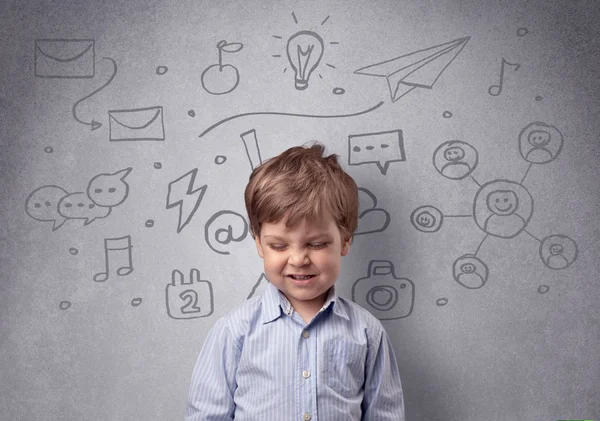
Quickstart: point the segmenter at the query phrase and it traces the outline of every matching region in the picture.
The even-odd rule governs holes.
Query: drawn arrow
[[[106,59],[111,61],[113,65],[113,71],[111,76],[106,83],[101,86],[86,96],[82,98],[75,103],[72,108],[72,113],[75,120],[82,124],[86,125],[91,126],[91,130],[93,131],[101,127],[103,124],[93,119],[91,122],[86,122],[78,118],[76,109],[79,104],[84,101],[90,98],[108,86],[112,81],[115,77],[117,72],[117,64],[114,59],[107,57],[102,58]]]

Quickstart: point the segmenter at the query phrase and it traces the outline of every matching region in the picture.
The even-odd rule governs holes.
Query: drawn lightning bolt
[[[177,234],[189,223],[199,206],[205,193],[207,186],[206,184],[196,188],[196,177],[198,169],[195,168],[173,181],[169,183],[166,209],[170,209],[175,207],[179,207],[179,216]]]

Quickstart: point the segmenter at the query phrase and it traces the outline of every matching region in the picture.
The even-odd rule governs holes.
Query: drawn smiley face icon
[[[449,179],[456,180],[463,179],[468,176],[474,171],[478,164],[478,153],[475,148],[468,143],[458,140],[451,140],[440,144],[435,150],[433,154],[433,164],[437,171],[443,176]]]
[[[564,250],[564,248],[562,245],[558,244],[553,244],[549,247],[549,251],[551,255],[559,255],[563,254]]]
[[[518,208],[519,202],[518,196],[514,191],[510,190],[495,190],[490,193],[487,197],[487,205],[490,210],[494,213],[501,216],[507,216],[515,213]]]
[[[466,274],[472,273],[475,272],[476,268],[474,264],[472,263],[465,263],[460,266],[460,271],[461,271]]]
[[[439,209],[429,205],[425,205],[417,208],[413,211],[410,218],[413,226],[420,231],[430,233],[438,231],[441,227],[443,222],[443,215]]]
[[[444,157],[447,161],[452,162],[454,162],[462,160],[465,156],[465,152],[463,148],[459,146],[452,146],[454,147],[450,147],[444,151]]]
[[[528,135],[528,141],[532,146],[537,147],[541,147],[546,145],[550,142],[551,138],[551,134],[547,131],[543,130],[532,130]]]

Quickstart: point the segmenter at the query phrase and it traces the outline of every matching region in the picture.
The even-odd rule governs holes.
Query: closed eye
[[[327,248],[328,243],[319,243],[315,244],[310,244],[309,247],[316,250],[325,248],[326,246]]]

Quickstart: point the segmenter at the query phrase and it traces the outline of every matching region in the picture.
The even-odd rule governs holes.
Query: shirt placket
[[[297,389],[297,401],[299,404],[299,421],[318,421],[316,398],[316,357],[317,345],[316,330],[308,325],[304,324],[298,341],[297,354],[297,377],[299,386]]]

